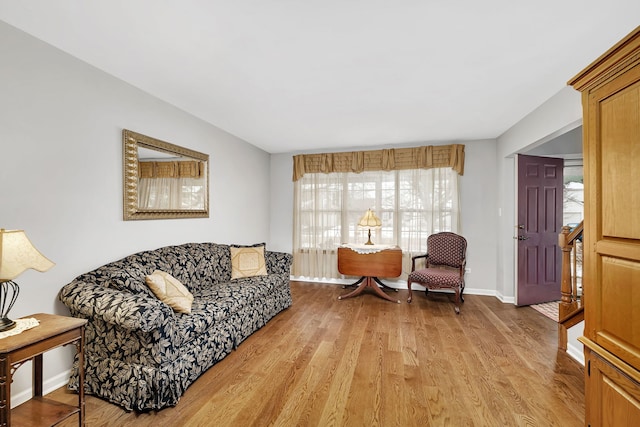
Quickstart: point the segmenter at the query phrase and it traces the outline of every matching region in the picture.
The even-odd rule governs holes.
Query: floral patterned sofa
[[[210,243],[188,243],[138,253],[100,267],[78,277],[60,290],[59,298],[69,309],[73,317],[87,318],[85,354],[86,365],[85,391],[111,401],[129,410],[146,411],[176,405],[184,391],[205,371],[227,355],[245,339],[292,303],[289,280],[292,257],[286,253],[264,251],[267,274],[231,280],[231,250],[229,245]],[[157,298],[145,283],[145,277],[157,270],[167,272],[186,286],[194,296],[190,314],[178,313]],[[71,372],[69,388],[78,391],[77,360]]]

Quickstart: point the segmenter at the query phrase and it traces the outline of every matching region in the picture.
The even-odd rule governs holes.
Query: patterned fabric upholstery
[[[221,360],[244,340],[277,314],[292,304],[289,281],[292,258],[290,254],[269,251],[265,252],[268,275],[231,280],[231,262],[229,246],[211,243],[191,243],[138,253],[108,264],[78,277],[60,290],[59,298],[69,309],[72,316],[88,319],[85,334],[85,392],[97,395],[130,410],[155,410],[176,404],[188,386],[210,367]],[[183,283],[194,296],[191,314],[178,313],[156,298],[145,283],[145,277],[155,270],[165,271]],[[69,388],[78,391],[77,359],[72,369]]]
[[[417,270],[411,273],[412,279],[413,282],[417,282],[426,286],[429,285],[432,287],[447,288],[453,288],[462,284],[462,279],[458,271],[433,268]]]
[[[464,288],[464,272],[466,265],[466,254],[467,242],[464,237],[450,232],[442,232],[428,236],[427,245],[428,254],[414,257],[412,261],[412,271],[409,275],[408,280],[409,297],[408,302],[412,301],[411,290],[411,283],[417,283],[429,289],[453,289],[455,293],[455,310],[458,314],[460,301],[464,302],[463,294]],[[425,258],[425,268],[416,269],[415,265],[418,258]]]
[[[464,238],[453,233],[446,232],[430,235],[427,240],[428,262],[433,265],[442,265],[459,268],[465,260],[465,256],[467,243]]]

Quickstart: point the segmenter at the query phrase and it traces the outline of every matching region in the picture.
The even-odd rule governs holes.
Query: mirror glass
[[[124,167],[124,220],[149,219],[192,218],[209,216],[208,155],[125,129],[123,133]]]

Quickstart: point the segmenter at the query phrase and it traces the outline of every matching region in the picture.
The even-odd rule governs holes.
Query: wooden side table
[[[382,291],[376,282],[381,283],[378,278],[381,277],[397,277],[401,275],[402,271],[402,252],[400,248],[389,248],[378,252],[361,254],[347,247],[338,247],[338,271],[343,275],[361,276],[365,278],[355,283],[361,283],[356,289],[349,293],[338,297],[340,300],[356,296],[360,294],[367,288],[371,288],[375,294],[389,301],[400,303],[400,300],[394,299]]]
[[[84,331],[87,320],[41,313],[30,316],[39,320],[39,325],[16,335],[0,339],[0,426],[19,426],[54,425],[75,414],[79,416],[79,426],[84,426],[84,414],[85,410],[84,393]],[[79,367],[79,375],[78,406],[72,406],[49,399],[43,397],[43,353],[68,344],[73,344],[77,347]],[[33,360],[33,398],[11,410],[11,386],[13,374],[20,366],[29,360]]]

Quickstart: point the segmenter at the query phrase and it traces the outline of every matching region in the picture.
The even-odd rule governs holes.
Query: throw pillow
[[[239,247],[233,246],[230,247],[231,255],[232,270],[231,275],[233,279],[263,275],[267,275],[265,258],[264,255],[265,245],[260,245],[258,246]]]
[[[265,249],[266,251],[266,243],[264,242],[260,243],[257,243],[249,245],[235,244],[231,244],[230,247],[241,248],[253,248],[263,246]]]
[[[191,308],[194,297],[182,283],[169,274],[159,270],[155,270],[152,274],[145,277],[146,283],[156,296],[159,299],[174,309],[174,311],[187,314],[191,313]]]

